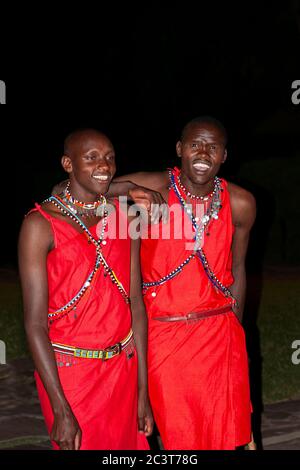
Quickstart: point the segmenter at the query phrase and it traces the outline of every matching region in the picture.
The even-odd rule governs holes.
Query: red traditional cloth
[[[159,430],[164,448],[168,450],[229,450],[248,443],[251,439],[251,409],[248,373],[248,364],[244,331],[233,311],[194,321],[161,322],[152,317],[177,316],[222,307],[231,303],[230,299],[226,297],[214,287],[206,275],[199,259],[195,258],[190,261],[177,276],[158,287],[152,287],[147,290],[144,299],[149,319],[148,365],[149,383],[149,392],[155,420]],[[232,221],[229,195],[226,180],[221,180],[223,190],[221,194],[222,204],[218,220],[214,220],[208,225],[209,236],[205,235],[203,248],[210,266],[219,280],[228,288],[233,282],[231,267],[232,262],[231,247],[234,230]],[[141,262],[144,282],[154,282],[169,273],[182,263],[191,253],[186,247],[186,242],[190,242],[192,238],[175,239],[173,233],[175,219],[171,210],[169,220],[171,239],[161,239],[162,222],[156,227],[158,239],[142,239]],[[172,188],[169,193],[169,208],[174,204],[178,205],[178,199]],[[192,224],[182,210],[182,221]],[[178,176],[179,170],[175,167],[174,173]]]
[[[82,439],[81,450],[124,450],[149,449],[146,437],[138,432],[137,409],[137,353],[132,345],[119,355],[104,362],[98,359],[77,358],[56,353],[59,376],[66,397],[82,431]],[[59,319],[49,323],[49,337],[52,342],[70,345],[85,349],[103,349],[119,342],[126,337],[131,327],[131,312],[117,288],[101,266],[96,274],[96,278],[89,293],[79,303],[76,309]],[[55,243],[55,247],[49,254],[47,260],[49,295],[49,312],[54,312],[69,302],[78,292],[94,267],[96,255],[94,245],[88,243],[86,235],[79,232],[67,222],[50,216],[42,210],[37,204],[37,209],[52,225]],[[130,239],[110,239],[108,222],[106,237],[107,243],[101,251],[128,293],[130,286]],[[53,415],[49,399],[38,373],[35,373],[41,406],[49,433],[53,424]],[[96,239],[96,224],[88,229]],[[53,441],[53,447],[57,450],[57,446]]]

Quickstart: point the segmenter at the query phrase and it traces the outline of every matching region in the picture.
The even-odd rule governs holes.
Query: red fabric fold
[[[56,355],[60,380],[67,399],[78,421],[82,431],[82,450],[107,450],[114,449],[124,450],[149,449],[146,437],[138,432],[137,413],[137,352],[127,354],[125,349],[120,355],[106,361],[94,359],[73,358],[68,356]],[[49,325],[49,336],[52,342],[89,349],[103,349],[120,341],[126,337],[131,327],[131,312],[117,288],[101,266],[96,274],[96,278],[89,292],[79,304],[76,309]],[[55,240],[55,247],[49,254],[47,260],[49,295],[49,312],[54,312],[66,304],[77,294],[95,264],[96,252],[94,245],[88,243],[86,235],[79,232],[67,222],[50,216],[37,205],[37,210],[51,222]],[[103,254],[128,293],[130,285],[130,242],[129,238],[117,239],[110,237],[110,229],[115,233],[115,227],[108,222],[106,230],[106,243],[103,247]],[[50,433],[53,422],[53,414],[48,397],[40,378],[36,372],[35,376],[40,400],[47,427]],[[89,228],[92,235],[97,238],[96,225]],[[58,446],[53,442],[54,449]]]
[[[250,419],[251,415],[247,355],[243,328],[232,311],[192,322],[159,322],[152,317],[175,316],[217,308],[230,304],[231,300],[227,298],[212,285],[198,259],[193,259],[178,275],[161,286],[149,288],[144,297],[149,319],[148,368],[150,397],[154,415],[165,449],[170,450],[218,450],[233,449],[250,441],[251,427]],[[162,222],[156,229],[158,239],[143,239],[141,248],[142,270],[144,282],[153,282],[169,273],[187,258],[191,252],[186,249],[186,242],[192,241],[192,233],[177,240],[173,235],[175,219],[171,211],[169,223],[171,239],[161,240]],[[214,220],[208,227],[209,235],[204,237],[204,250],[210,266],[217,277],[228,288],[233,282],[231,270],[231,247],[234,230],[232,223],[229,195],[226,181],[221,179],[222,189],[222,205],[218,220]],[[180,205],[174,191],[170,189],[168,205]],[[181,223],[187,217],[181,209]],[[174,169],[175,175],[179,175],[179,169]]]

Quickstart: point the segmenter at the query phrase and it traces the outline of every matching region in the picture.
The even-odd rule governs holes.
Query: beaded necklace
[[[50,202],[56,206],[63,214],[68,216],[69,218],[77,223],[87,236],[88,240],[96,246],[96,250],[101,248],[101,244],[105,246],[107,241],[103,240],[105,230],[107,223],[108,217],[108,213],[106,209],[104,209],[104,216],[101,221],[102,223],[102,227],[100,236],[97,241],[97,239],[95,239],[89,230],[79,217],[73,212],[69,206],[65,204],[64,200],[57,196],[52,196],[44,202]],[[105,207],[107,202],[105,197],[103,195],[104,207]]]
[[[217,204],[219,201],[220,186],[220,182],[219,178],[215,179],[215,186],[213,192],[211,193],[213,197],[212,201],[206,213],[202,219],[202,224],[198,226],[196,219],[193,214],[191,209],[187,205],[185,201],[182,197],[180,193],[176,184],[174,176],[171,169],[169,172],[169,176],[171,184],[170,189],[173,189],[181,204],[184,208],[192,220],[193,226],[196,227],[196,234],[194,238],[195,242],[194,250],[192,254],[187,257],[180,265],[165,276],[156,281],[150,282],[143,282],[143,290],[145,294],[149,287],[159,286],[170,280],[180,273],[185,266],[194,258],[195,258],[197,250],[200,245],[203,235],[206,226],[212,217],[218,218],[217,212],[221,208],[221,204]],[[152,296],[155,297],[156,293],[152,291]]]
[[[191,199],[195,199],[201,201],[207,201],[212,197],[213,197],[215,189],[209,194],[204,196],[201,196],[190,193],[187,189],[182,183],[179,174],[177,177],[177,181],[178,185],[180,188],[186,195],[188,197]]]
[[[171,183],[171,187],[174,191],[183,209],[189,217],[195,231],[195,236],[194,238],[195,242],[194,251],[184,262],[171,272],[157,281],[149,283],[143,283],[144,294],[151,287],[156,287],[161,285],[168,281],[181,272],[184,266],[185,266],[196,256],[199,258],[206,274],[214,286],[223,293],[225,297],[230,297],[232,300],[234,305],[237,305],[237,301],[232,295],[229,289],[219,281],[211,269],[204,252],[200,245],[202,240],[204,231],[209,222],[213,219],[218,220],[218,213],[222,206],[220,194],[222,190],[220,181],[218,177],[215,177],[214,182],[214,189],[211,195],[212,198],[211,203],[206,213],[202,218],[200,226],[197,221],[191,209],[180,193],[175,178],[174,174],[171,169],[169,172],[169,176]],[[156,297],[156,292],[152,292],[152,296]]]
[[[88,238],[88,241],[94,244],[96,248],[96,259],[94,267],[88,276],[88,277],[79,291],[69,302],[58,310],[54,312],[49,313],[48,316],[51,319],[50,324],[53,320],[61,318],[72,310],[75,310],[79,302],[83,297],[91,286],[93,279],[95,279],[95,275],[101,265],[102,265],[105,271],[106,275],[108,274],[113,284],[115,284],[127,304],[130,304],[130,298],[122,284],[112,269],[107,262],[101,251],[102,245],[106,245],[106,240],[103,240],[105,229],[107,222],[108,214],[106,210],[102,223],[102,227],[101,234],[98,240],[94,238],[89,230],[76,214],[75,215],[59,196],[51,196],[43,202],[50,202],[56,206],[61,212],[79,225]],[[105,202],[106,204],[106,199],[104,197]]]
[[[73,213],[81,217],[95,217],[96,215],[100,215],[99,211],[99,207],[102,206],[103,211],[106,204],[106,198],[101,194],[97,200],[91,203],[86,203],[79,201],[71,195],[70,190],[70,181],[69,181],[63,193],[62,199]]]
[[[196,252],[200,247],[205,229],[211,219],[218,219],[218,213],[222,206],[221,203],[221,199],[220,195],[222,190],[220,181],[218,177],[215,177],[214,182],[214,187],[210,204],[205,214],[202,218],[199,225],[195,217],[191,208],[181,194],[176,183],[175,178],[172,172],[170,170],[169,175],[171,182],[171,186],[175,193],[183,209],[187,214],[192,222],[193,227],[195,231],[195,244],[194,251]]]
[[[205,214],[202,219],[202,226],[199,227],[191,210],[187,206],[186,202],[182,197],[177,187],[173,173],[170,172],[171,183],[172,187],[182,206],[190,218],[194,229],[196,233],[195,239],[196,241],[196,255],[200,260],[206,274],[214,286],[223,293],[225,297],[230,297],[232,300],[234,305],[237,305],[237,300],[234,298],[229,289],[220,282],[210,267],[203,249],[201,247],[199,241],[201,242],[203,233],[207,224],[209,223],[211,219],[218,219],[218,213],[221,208],[220,193],[222,190],[220,181],[218,177],[215,177],[215,186],[213,192],[214,195],[212,199],[211,206],[208,210],[209,213]]]

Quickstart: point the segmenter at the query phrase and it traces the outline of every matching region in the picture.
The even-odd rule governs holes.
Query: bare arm
[[[232,250],[232,269],[234,280],[234,282],[231,287],[231,292],[238,302],[238,307],[234,310],[240,321],[242,321],[245,300],[246,288],[246,277],[245,262],[249,239],[250,231],[255,220],[256,212],[256,205],[255,200],[252,194],[239,187],[231,184],[229,188],[230,194],[230,198],[232,213],[233,223],[235,227],[235,231],[233,239]]]
[[[29,345],[35,365],[47,392],[52,408],[54,416],[54,422],[51,434],[51,438],[63,449],[73,449],[77,450],[80,448],[81,434],[80,428],[64,395],[59,378],[54,353],[49,339],[47,319],[48,311],[48,287],[46,263],[48,253],[53,247],[53,237],[49,223],[39,213],[33,213],[26,218],[22,225],[19,240],[19,269],[21,280],[23,296],[25,328]]]
[[[147,318],[144,304],[142,296],[141,285],[142,283],[140,269],[140,239],[135,240],[131,240],[131,277],[130,292],[132,319],[132,325],[138,357],[138,427],[140,432],[144,432],[146,436],[152,435],[153,427],[153,418],[148,396],[147,363]]]
[[[110,185],[106,196],[110,198],[122,196],[126,196],[136,204],[143,207],[152,215],[154,215],[153,221],[158,222],[166,209],[164,206],[166,202],[164,198],[164,193],[168,183],[168,176],[167,172],[139,172],[126,175],[116,178],[114,178]],[[59,194],[63,192],[67,184],[68,180],[66,180],[54,186],[52,190],[52,194]],[[154,210],[151,212],[151,205]]]
[[[114,178],[110,185],[107,195],[109,197],[126,196],[130,196],[131,190],[141,187],[156,192],[160,192],[168,183],[168,176],[167,172],[138,172],[136,173],[128,174]],[[52,190],[52,194],[60,194],[65,188],[69,180],[64,180],[54,186]]]
[[[129,174],[114,178],[113,182],[116,183],[127,182],[128,186],[132,185],[132,189],[134,185],[144,187],[156,191],[160,192],[168,183],[168,174],[165,170],[164,172],[140,172]]]
[[[114,179],[110,185],[108,193],[108,197],[126,196],[137,205],[146,209],[151,217],[151,222],[156,223],[160,220],[163,215],[166,215],[166,209],[167,211],[165,196],[166,198],[166,188],[168,184],[168,176],[167,172],[140,172],[126,175]]]

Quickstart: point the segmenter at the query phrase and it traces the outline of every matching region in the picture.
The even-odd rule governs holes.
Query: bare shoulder
[[[256,202],[254,197],[252,193],[241,187],[235,184],[228,182],[228,189],[230,197],[230,201],[232,213],[233,221],[234,225],[238,226],[243,225],[247,225],[252,226],[254,222],[256,214]]]
[[[44,211],[51,216],[56,217],[58,216],[56,215],[61,215],[61,212],[54,204],[47,200],[47,201],[41,203],[41,207],[43,211]]]
[[[252,206],[256,204],[255,199],[252,193],[242,187],[230,182],[228,182],[228,189],[230,196],[230,202],[236,204],[241,204],[247,206],[247,205]]]
[[[33,211],[26,214],[23,220],[22,226],[25,226],[32,229],[35,227],[41,227],[45,225],[49,225],[48,221],[41,215],[39,211]]]
[[[47,200],[41,204],[41,208],[45,213],[54,218],[57,219],[69,222],[68,218],[65,215],[59,208],[49,201]],[[43,216],[40,217],[44,218]]]
[[[39,235],[44,236],[50,236],[52,232],[49,222],[40,212],[36,210],[37,211],[32,211],[25,215],[21,228],[20,236],[21,238],[34,237],[38,239]]]

